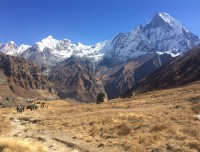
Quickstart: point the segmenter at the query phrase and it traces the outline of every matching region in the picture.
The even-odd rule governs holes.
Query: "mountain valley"
[[[200,152],[200,52],[200,38],[189,31],[178,21],[166,13],[156,13],[152,20],[145,25],[141,25],[127,33],[120,33],[110,40],[106,40],[93,45],[85,45],[79,42],[75,44],[68,39],[57,40],[49,36],[31,46],[25,44],[18,46],[12,41],[0,45],[0,152]],[[98,102],[98,98],[103,99]]]
[[[157,13],[150,22],[145,25],[141,25],[130,32],[126,33],[121,33],[111,40],[104,41],[91,46],[87,46],[80,43],[73,44],[70,40],[66,39],[62,40],[56,40],[51,35],[41,41],[34,44],[33,46],[25,45],[17,46],[13,41],[0,45],[0,52],[10,55],[22,57],[30,61],[39,66],[42,71],[46,75],[53,85],[57,93],[62,99],[67,98],[72,98],[78,101],[85,102],[95,102],[97,96],[99,92],[103,92],[108,95],[108,99],[112,99],[121,96],[130,89],[138,82],[172,58],[183,54],[200,43],[200,39],[181,25],[181,23],[166,13]],[[76,62],[71,62],[71,60],[76,58]]]

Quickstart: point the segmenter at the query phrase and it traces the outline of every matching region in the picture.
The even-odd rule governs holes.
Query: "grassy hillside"
[[[5,124],[0,124],[1,132],[1,136],[11,137],[16,136],[21,139],[28,139],[31,141],[37,142],[48,148],[48,151],[72,151],[74,150],[79,151],[102,152],[106,151],[113,152],[120,152],[124,151],[131,152],[140,152],[149,151],[154,152],[161,151],[200,152],[200,89],[199,82],[197,82],[183,87],[153,92],[148,93],[130,98],[124,99],[119,98],[99,105],[93,104],[81,104],[70,101],[54,101],[48,102],[49,108],[43,109],[39,109],[36,111],[25,111],[25,113],[17,114],[14,109],[0,109],[1,113],[1,120],[10,127],[1,126]],[[18,120],[17,123],[13,120]]]

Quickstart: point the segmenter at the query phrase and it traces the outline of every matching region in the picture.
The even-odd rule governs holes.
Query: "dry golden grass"
[[[75,139],[83,140],[92,144],[96,144],[101,147],[102,146],[119,147],[126,151],[143,151],[154,150],[158,149],[165,150],[172,148],[178,151],[198,151],[198,147],[193,146],[193,149],[190,142],[195,143],[199,143],[199,131],[200,133],[199,121],[192,117],[189,113],[193,114],[187,102],[183,107],[176,109],[180,106],[174,106],[174,103],[170,104],[156,103],[158,104],[153,103],[143,104],[131,102],[130,106],[131,108],[132,104],[137,107],[134,108],[126,109],[118,107],[118,109],[112,109],[112,105],[117,103],[109,103],[103,104],[99,106],[95,105],[81,105],[67,107],[64,109],[60,109],[57,111],[52,111],[53,113],[43,123],[44,126],[50,125],[49,128],[52,132],[56,133],[55,131],[57,128],[57,132],[61,132],[65,134],[71,133]],[[129,104],[129,101],[123,104]]]
[[[9,131],[11,127],[10,126],[10,122],[6,116],[4,116],[5,114],[10,113],[9,111],[11,110],[7,108],[4,108],[3,112],[1,109],[0,112],[0,135],[5,134]]]
[[[196,83],[184,87],[152,92],[127,99],[116,99],[99,105],[93,104],[79,104],[68,101],[52,101],[48,102],[49,108],[31,112],[32,111],[26,113],[22,116],[40,119],[39,123],[34,124],[25,124],[29,129],[36,134],[39,133],[49,133],[55,137],[61,137],[64,139],[69,140],[68,136],[72,138],[71,142],[83,147],[87,150],[97,152],[95,151],[124,152],[122,151],[131,152],[143,152],[147,151],[154,152],[163,151],[186,152],[196,152],[200,151],[200,119],[196,116],[200,114],[198,99],[200,95],[200,87],[198,83]]]
[[[29,140],[24,140],[17,138],[10,138],[0,137],[0,152],[47,152],[48,150],[48,148],[41,145],[41,144],[35,142],[27,141]]]

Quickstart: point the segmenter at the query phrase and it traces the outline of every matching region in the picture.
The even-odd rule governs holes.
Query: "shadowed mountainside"
[[[133,92],[136,93],[143,93],[149,91],[169,88],[182,85],[199,80],[200,78],[200,45],[199,45],[183,55],[175,58],[171,60],[158,69],[156,70],[145,79],[140,82],[137,84],[130,90],[124,95],[126,96],[130,96]]]
[[[126,63],[125,64],[119,65],[113,68],[109,68],[103,67],[105,68],[100,68],[98,72],[97,71],[97,75],[104,85],[104,87],[109,99],[112,99],[122,95],[127,91],[132,88],[135,84],[148,75],[165,63],[172,58],[171,55],[167,54],[157,55],[159,54],[153,53],[154,54],[144,56],[134,59],[133,59]]]

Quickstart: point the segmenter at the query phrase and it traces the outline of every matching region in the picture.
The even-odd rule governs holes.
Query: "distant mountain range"
[[[37,43],[32,46],[25,45],[17,46],[13,41],[0,45],[0,52],[11,55],[22,57],[38,65],[49,78],[49,80],[53,82],[55,89],[62,98],[70,98],[72,97],[83,102],[94,102],[99,91],[105,91],[110,99],[120,96],[126,92],[138,82],[172,58],[183,54],[200,43],[199,37],[189,31],[178,21],[166,13],[157,13],[150,22],[145,25],[141,25],[130,32],[126,33],[121,33],[111,40],[104,41],[91,46],[87,46],[80,43],[74,44],[69,39],[57,40],[50,36]]]
[[[57,40],[50,36],[35,44],[33,46],[25,45],[16,46],[14,42],[11,41],[6,44],[0,45],[0,52],[11,55],[17,56],[21,56],[33,62],[41,65],[42,64],[54,65],[59,62],[71,57],[72,55],[80,57],[84,57],[92,60],[98,62],[105,58],[113,58],[122,61],[126,61],[132,58],[136,58],[139,56],[145,55],[154,52],[171,54],[175,56],[180,54],[192,48],[200,43],[199,37],[190,32],[184,27],[181,24],[181,23],[172,17],[165,13],[157,13],[154,17],[151,22],[143,26],[141,25],[135,29],[130,32],[126,33],[121,33],[111,40],[101,42],[91,46],[87,46],[80,43],[74,44],[68,39],[61,40]]]

